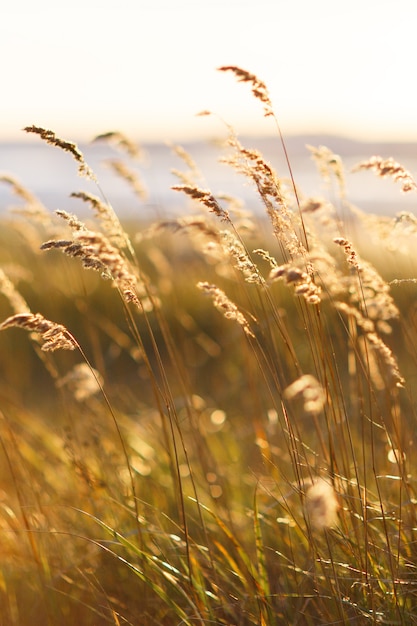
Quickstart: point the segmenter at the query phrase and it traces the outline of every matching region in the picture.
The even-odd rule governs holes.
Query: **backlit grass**
[[[0,517],[2,566],[0,572],[0,623],[10,625],[132,624],[203,625],[417,624],[415,403],[416,353],[416,217],[404,214],[389,218],[366,215],[350,205],[344,186],[343,163],[328,148],[313,148],[312,153],[322,174],[334,185],[329,197],[305,198],[288,171],[278,174],[256,149],[242,145],[231,129],[224,160],[258,190],[259,205],[242,208],[236,201],[200,187],[192,158],[183,154],[188,168],[174,188],[184,196],[184,214],[156,222],[123,226],[102,195],[106,180],[100,181],[96,196],[73,190],[92,212],[86,221],[61,211],[54,215],[9,174],[2,179],[20,197],[22,212],[3,218],[0,251],[1,332],[0,337]],[[404,192],[416,193],[412,175],[397,163],[380,158],[360,165],[401,184]],[[69,153],[77,162],[81,174],[95,178],[76,145],[34,125],[25,130]],[[251,86],[266,115],[275,117],[265,84],[240,68],[224,67]],[[134,187],[132,143],[111,132],[99,139],[115,141],[125,150],[118,171]],[[277,124],[277,146],[285,147]]]

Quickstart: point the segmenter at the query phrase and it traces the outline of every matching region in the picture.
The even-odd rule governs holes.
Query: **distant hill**
[[[409,160],[415,161],[417,157],[417,142],[363,141],[336,135],[322,134],[312,134],[308,135],[294,135],[284,136],[286,148],[292,166],[297,167],[297,163],[306,159],[310,160],[310,153],[306,146],[311,145],[315,147],[324,145],[337,154],[344,160],[350,160],[351,164],[370,157],[374,155],[378,155],[384,158],[392,157],[408,168],[412,167]],[[267,137],[263,136],[239,136],[239,140],[243,146],[259,150],[266,159],[278,167],[282,167],[285,163],[284,153],[278,136]],[[213,158],[219,151],[218,141],[202,140],[188,141],[181,144],[191,155],[211,154]],[[155,149],[157,144],[148,144],[151,154]]]

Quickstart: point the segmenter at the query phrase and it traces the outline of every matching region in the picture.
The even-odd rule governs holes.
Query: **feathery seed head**
[[[352,170],[354,172],[365,170],[373,170],[377,176],[384,178],[388,176],[392,177],[394,181],[401,184],[402,192],[406,193],[410,191],[417,191],[417,185],[410,172],[392,158],[384,159],[379,156],[372,156],[369,160],[363,161],[356,165]]]
[[[327,482],[322,478],[313,479],[312,485],[307,490],[305,498],[305,507],[308,518],[312,526],[318,530],[322,530],[334,526],[337,522],[337,514],[339,505],[336,494],[332,485]]]
[[[56,210],[54,213],[66,221],[69,227],[74,231],[78,231],[87,230],[87,228],[84,223],[80,221],[76,215],[67,212],[63,210]]]
[[[314,282],[312,273],[310,273],[293,265],[286,264],[279,266],[273,266],[269,274],[268,281],[273,282],[277,280],[284,280],[286,284],[294,285],[295,293],[297,295],[302,295],[309,304],[319,304],[321,300],[321,287]]]
[[[236,77],[239,82],[249,83],[251,86],[253,95],[264,104],[264,111],[265,117],[273,116],[273,110],[268,90],[264,82],[260,80],[257,76],[237,66],[223,66],[218,68],[218,70],[224,72],[231,71]]]
[[[62,325],[50,321],[44,318],[41,314],[23,313],[19,313],[7,318],[4,322],[0,324],[0,331],[12,327],[18,327],[23,328],[33,333],[40,334],[45,343],[41,346],[43,351],[53,351],[60,349],[74,350],[77,346],[77,342],[68,330]]]
[[[254,338],[254,335],[245,316],[240,312],[236,304],[231,301],[222,290],[215,285],[204,282],[198,282],[197,287],[209,295],[210,295],[217,310],[223,314],[225,318],[237,321],[242,327],[246,335]]]
[[[28,126],[23,129],[25,132],[30,133],[38,134],[42,140],[49,144],[60,148],[65,151],[70,153],[79,164],[78,172],[82,176],[84,176],[92,180],[96,180],[94,174],[85,161],[83,153],[81,152],[76,144],[72,142],[66,141],[56,136],[53,131],[32,125],[33,126]]]
[[[212,212],[223,220],[223,221],[230,222],[229,213],[221,207],[214,196],[212,195],[210,191],[201,189],[201,188],[185,185],[177,185],[172,187],[172,189],[178,191],[182,191],[193,199],[197,200],[208,208],[210,212]]]
[[[89,204],[95,215],[100,221],[110,241],[118,248],[127,248],[132,254],[132,245],[117,216],[110,204],[102,201],[99,197],[89,193],[80,191],[82,192],[72,192],[71,197],[77,198]]]
[[[45,242],[41,247],[41,250],[60,249],[69,256],[79,258],[86,269],[92,269],[101,273],[102,277],[113,280],[122,293],[126,296],[126,300],[138,304],[139,300],[136,294],[140,286],[140,284],[127,262],[123,257],[118,249],[113,246],[110,242],[102,233],[84,230],[77,233],[75,240],[53,240]]]

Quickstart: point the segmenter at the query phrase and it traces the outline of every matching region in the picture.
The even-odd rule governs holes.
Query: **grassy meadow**
[[[207,191],[191,156],[176,148],[184,163],[175,187],[184,206],[182,215],[154,222],[123,224],[105,198],[106,180],[97,181],[97,196],[74,190],[88,219],[44,207],[24,184],[5,173],[0,179],[15,194],[14,209],[2,218],[0,233],[0,626],[80,625],[255,626],[353,624],[417,624],[417,423],[415,389],[417,370],[417,217],[404,213],[391,218],[366,214],[350,204],[345,190],[343,162],[327,147],[310,147],[313,167],[318,167],[329,192],[306,198],[289,170],[277,173],[253,146],[243,146],[230,127],[220,158],[258,191],[258,206],[244,208],[237,199]],[[141,199],[137,147],[118,132],[97,137],[120,148],[120,159],[112,166]],[[417,194],[412,175],[392,159],[371,156],[357,167],[372,176],[390,177],[400,193]],[[33,125],[24,130],[68,154],[68,165],[94,181],[94,175],[76,145]],[[286,148],[264,83],[237,67],[224,67],[250,89],[277,126],[277,150]]]

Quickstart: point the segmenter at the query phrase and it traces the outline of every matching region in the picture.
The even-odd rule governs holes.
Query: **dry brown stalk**
[[[95,180],[95,177],[92,171],[85,161],[83,154],[75,143],[64,140],[61,138],[57,137],[53,131],[32,125],[33,126],[28,126],[23,129],[25,132],[30,133],[38,134],[42,140],[49,144],[60,148],[65,151],[70,153],[79,164],[78,170],[80,175]]]
[[[63,325],[55,323],[44,318],[41,314],[23,313],[19,313],[7,318],[4,322],[0,324],[0,330],[4,330],[8,328],[15,327],[23,328],[32,333],[40,334],[45,343],[41,346],[43,351],[53,351],[60,349],[74,350],[78,345],[75,339],[67,329]]]
[[[218,68],[218,70],[224,72],[231,71],[236,77],[239,82],[250,83],[253,95],[264,104],[264,111],[265,117],[273,116],[273,110],[268,90],[264,82],[260,80],[257,76],[237,66],[223,66]]]
[[[379,156],[373,156],[368,160],[361,162],[352,169],[353,173],[362,170],[371,170],[375,172],[377,176],[384,178],[388,176],[392,177],[394,181],[400,183],[404,193],[417,190],[417,185],[410,172],[392,158],[384,159]]]

